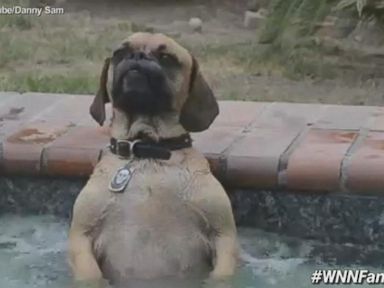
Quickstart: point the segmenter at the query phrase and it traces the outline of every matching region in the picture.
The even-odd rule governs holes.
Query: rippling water
[[[13,216],[1,216],[0,221],[0,287],[9,288],[29,288],[33,287],[44,288],[62,288],[73,287],[68,267],[66,261],[66,250],[68,223],[52,216],[31,216],[27,217]],[[253,229],[239,229],[242,251],[241,255],[242,264],[235,276],[226,283],[215,283],[207,282],[203,284],[196,284],[196,281],[189,283],[188,287],[192,287],[259,288],[282,287],[292,288],[307,287],[314,287],[310,282],[310,275],[316,269],[333,268],[331,269],[351,267],[363,268],[352,263],[342,266],[323,262],[321,254],[317,255],[312,252],[316,249],[316,242],[306,241],[281,236]],[[150,287],[157,288],[161,285],[153,284],[149,285],[142,285],[139,287]],[[372,271],[377,271],[377,268],[364,267]],[[357,287],[365,287],[363,284]],[[332,249],[332,247],[323,250]]]

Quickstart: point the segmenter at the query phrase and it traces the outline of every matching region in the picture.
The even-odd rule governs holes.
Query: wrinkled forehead
[[[192,66],[192,58],[189,52],[183,47],[174,40],[168,37],[163,34],[141,33],[135,33],[125,40],[123,44],[129,45],[132,49],[149,53],[150,52],[154,52],[160,50],[165,53],[171,54],[178,58],[180,62]]]

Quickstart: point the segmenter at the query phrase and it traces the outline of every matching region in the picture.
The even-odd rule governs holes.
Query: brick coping
[[[340,192],[366,194],[384,194],[384,108],[371,106],[342,106],[334,105],[224,101],[220,101],[220,114],[208,131],[192,135],[195,147],[205,154],[211,165],[213,173],[226,185],[233,187],[259,189],[312,192]],[[0,96],[0,175],[28,175],[82,177],[88,176],[101,156],[101,152],[108,142],[108,128],[98,127],[88,114],[88,109],[93,97],[82,95],[2,92]]]

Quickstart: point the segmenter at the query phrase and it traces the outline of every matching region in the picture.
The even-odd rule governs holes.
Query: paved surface
[[[322,192],[384,193],[384,108],[380,107],[248,102],[221,101],[221,114],[208,131],[193,135],[195,147],[202,151],[210,161],[213,172],[225,184],[232,187]],[[0,93],[0,173],[4,175],[20,175],[85,176],[89,175],[108,142],[108,128],[98,127],[88,114],[89,106],[93,97],[80,95],[28,93],[24,94],[10,93]]]

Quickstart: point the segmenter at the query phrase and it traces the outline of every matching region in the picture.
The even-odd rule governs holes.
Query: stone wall
[[[350,243],[366,245],[377,244],[381,247],[384,242],[384,198],[379,196],[372,196],[368,197],[359,195],[307,193],[303,194],[290,191],[275,191],[248,189],[247,190],[226,188],[231,199],[237,225],[262,229],[266,231],[275,232],[290,236],[308,239],[315,239],[327,243],[334,243],[341,244]],[[0,177],[0,214],[9,213],[15,213],[24,215],[33,214],[51,214],[70,219],[74,201],[79,192],[86,182],[86,178],[58,178],[14,176],[10,177]]]

